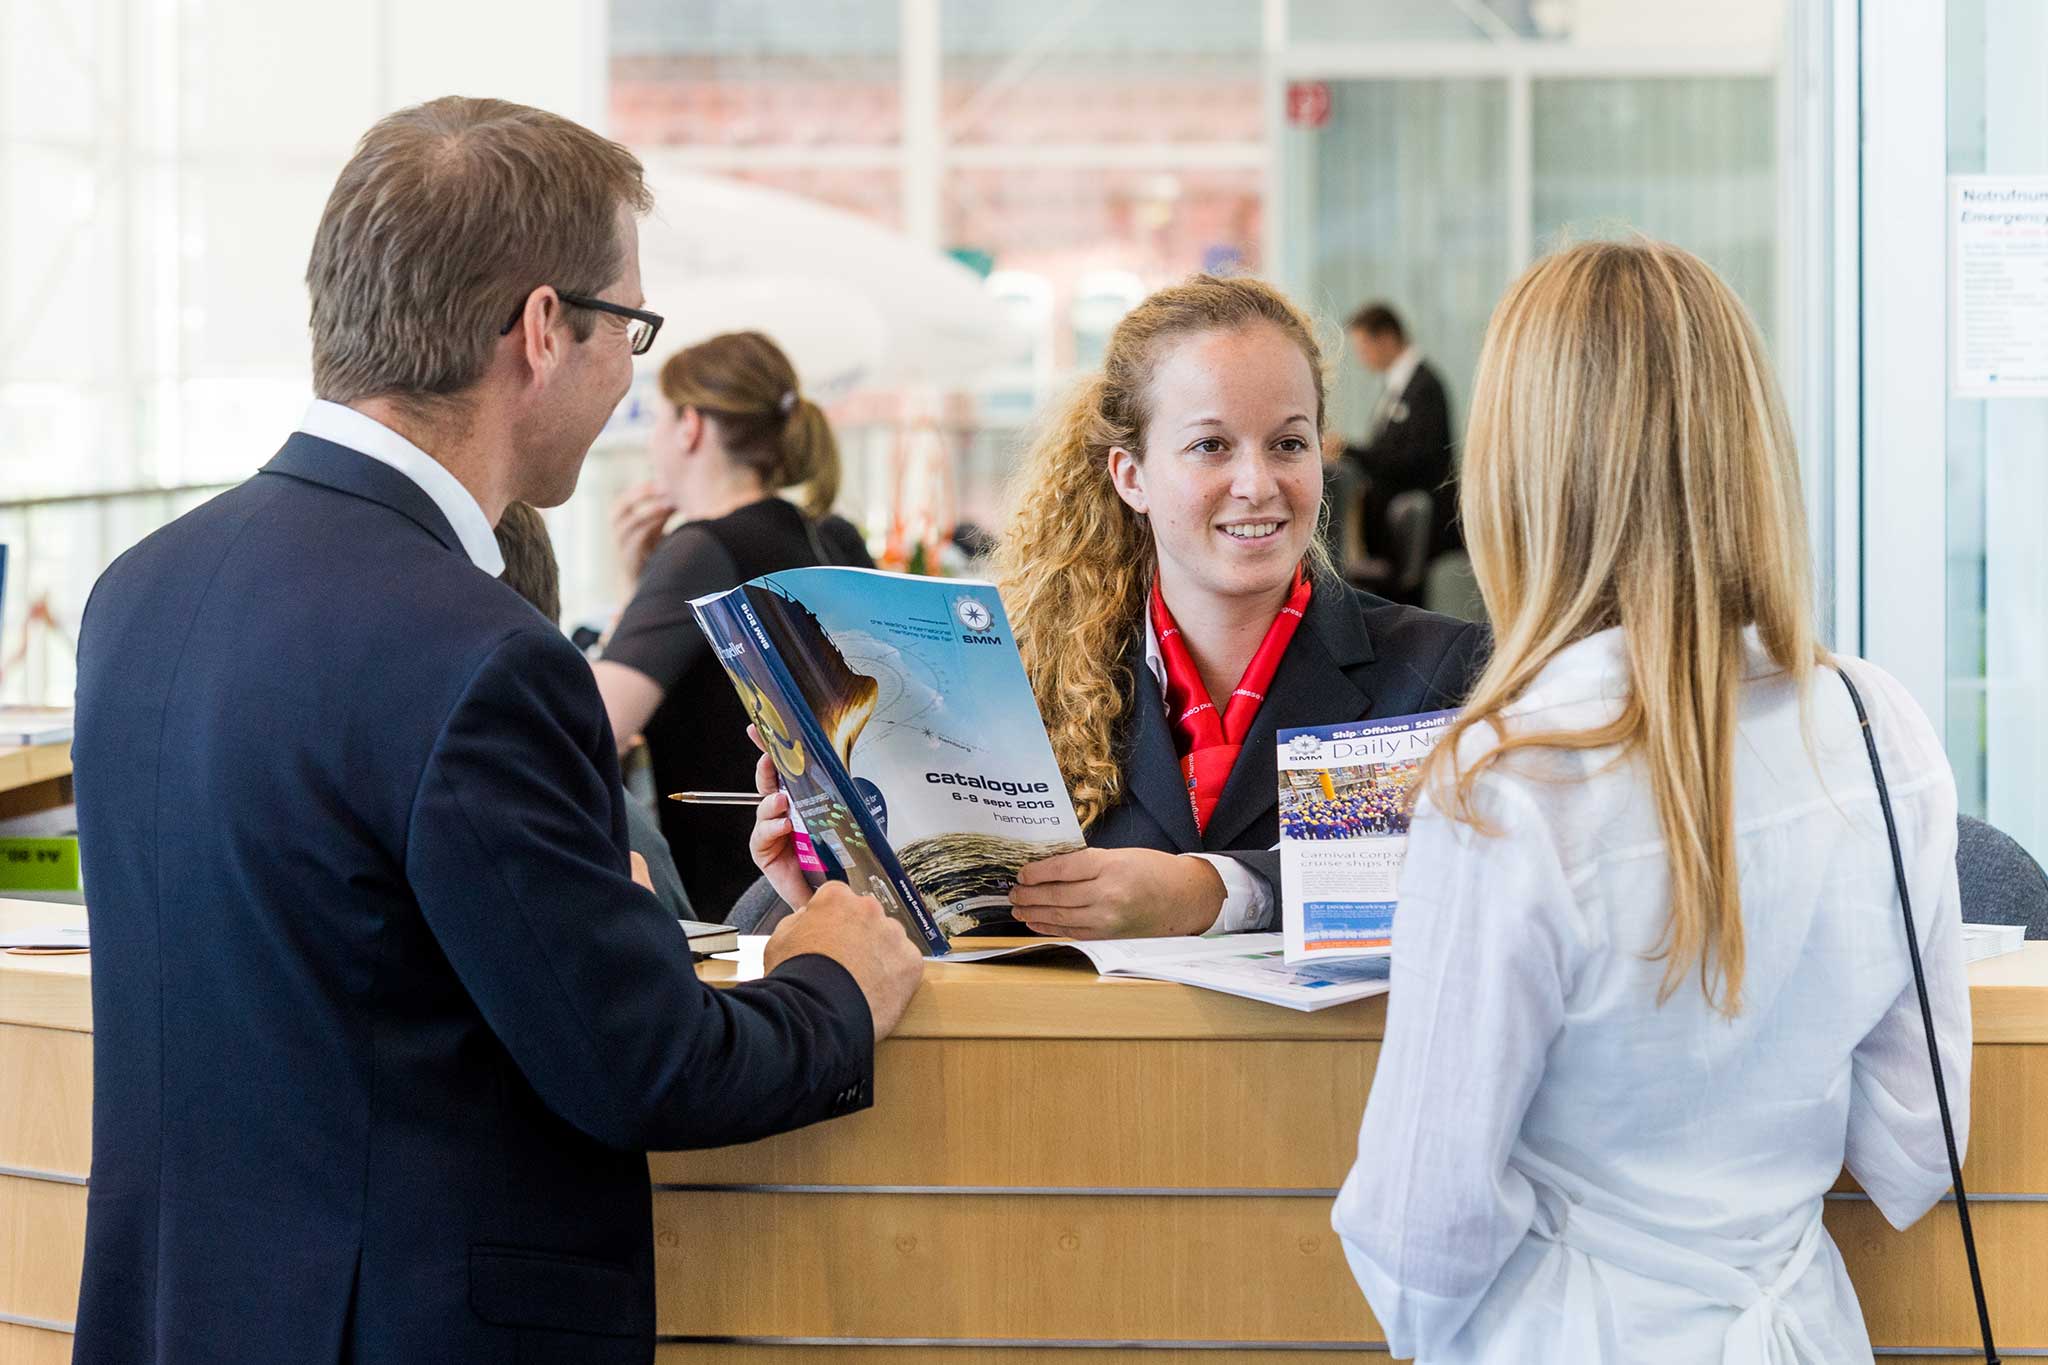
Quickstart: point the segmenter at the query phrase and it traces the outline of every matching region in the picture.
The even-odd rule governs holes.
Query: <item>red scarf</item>
[[[1278,667],[1302,619],[1311,595],[1311,582],[1297,569],[1293,590],[1253,656],[1220,716],[1155,582],[1150,604],[1151,619],[1167,674],[1167,701],[1173,714],[1177,745],[1198,832],[1204,832]]]

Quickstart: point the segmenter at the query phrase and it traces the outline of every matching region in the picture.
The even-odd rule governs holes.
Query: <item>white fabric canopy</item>
[[[989,367],[1012,357],[1022,344],[978,275],[948,256],[867,219],[796,195],[662,166],[658,154],[648,158],[649,183],[656,196],[656,210],[641,224],[641,265],[648,306],[668,319],[656,349],[640,363],[651,369],[680,347],[722,332],[751,329],[765,332],[789,354],[808,394],[827,399],[857,390],[922,385],[943,389],[968,387]]]

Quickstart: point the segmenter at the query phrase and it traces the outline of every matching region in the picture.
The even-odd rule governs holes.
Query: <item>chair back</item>
[[[1363,478],[1348,459],[1340,459],[1326,464],[1324,478],[1324,509],[1326,542],[1341,574],[1349,580],[1364,572],[1367,553],[1363,533]]]
[[[1958,818],[1957,866],[1964,922],[1982,924],[2025,925],[2027,939],[2048,938],[2048,875],[2027,851],[2009,835],[1971,816]]]
[[[1421,588],[1428,568],[1434,506],[1433,494],[1423,490],[1407,490],[1389,499],[1386,513],[1389,539],[1388,555],[1393,567],[1393,581],[1401,594],[1413,594]]]
[[[775,891],[764,876],[754,882],[723,917],[723,921],[744,934],[766,934],[794,911]]]

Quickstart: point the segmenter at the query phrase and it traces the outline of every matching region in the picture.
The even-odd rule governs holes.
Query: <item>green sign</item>
[[[78,891],[82,889],[78,839],[74,837],[54,838],[0,838],[0,891]]]

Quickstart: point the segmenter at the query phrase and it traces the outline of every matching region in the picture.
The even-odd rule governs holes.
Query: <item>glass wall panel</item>
[[[979,518],[1024,419],[1076,368],[1093,363],[1118,315],[1148,289],[1197,269],[1278,269],[1330,328],[1368,297],[1399,307],[1449,383],[1461,420],[1484,319],[1523,253],[1557,230],[1624,221],[1696,247],[1726,271],[1774,332],[1774,78],[1552,75],[1561,53],[1599,46],[1599,70],[1627,73],[1623,50],[1660,46],[1650,68],[1668,72],[1690,44],[1763,52],[1781,0],[1736,0],[1714,7],[1576,0],[1286,0],[1287,52],[1265,52],[1267,6],[1256,0],[934,0],[937,33],[905,31],[902,0],[567,0],[451,0],[314,15],[251,0],[0,0],[0,535],[35,535],[66,580],[52,605],[73,611],[93,572],[167,509],[145,497],[111,512],[4,508],[29,496],[237,478],[265,457],[306,396],[303,257],[322,198],[350,145],[380,109],[485,70],[492,88],[586,118],[608,109],[608,131],[649,156],[791,192],[912,233],[978,267],[1023,341],[967,402],[939,404],[936,418],[961,452],[959,506]],[[604,445],[575,505],[559,514],[571,598],[593,606],[606,552],[602,499],[640,471],[638,454]],[[843,411],[850,465],[895,441],[913,408],[858,402]],[[1276,69],[1327,87],[1329,114],[1269,125]],[[1355,435],[1377,395],[1377,384],[1340,352],[1335,417]],[[905,72],[934,78],[938,126],[905,136]],[[1997,601],[1997,530],[1962,527],[1959,548],[1991,538],[1986,602]],[[19,560],[3,629],[15,640],[28,580]],[[1306,78],[1323,51],[1336,63],[1327,83]],[[1961,15],[2003,12],[1993,0],[1969,0]],[[325,61],[312,70],[295,59],[316,42]]]
[[[678,145],[738,147],[897,143],[901,140],[898,0],[806,0],[801,4],[764,4],[754,0],[702,0],[683,6],[668,0],[610,0],[612,135],[635,147]]]
[[[1020,5],[1011,0],[942,0],[941,29],[944,64],[943,125],[949,140],[960,144],[1037,145],[1045,143],[1209,142],[1257,139],[1261,134],[1259,5],[1238,0],[1073,0],[1057,5]]]
[[[2033,397],[1966,398],[1950,396],[1946,424],[1946,746],[1957,777],[1961,809],[2012,834],[2038,858],[2048,859],[2048,595],[2048,548],[2040,531],[2048,506],[2048,399]],[[2040,66],[2048,56],[2048,10],[2030,0],[1948,0],[1947,168],[1950,175],[2048,176],[2048,121],[2044,121]]]
[[[1568,14],[1571,6],[1525,0],[1499,0],[1481,5],[1448,3],[1444,0],[1288,0],[1289,39],[1298,43],[1344,42],[1361,43],[1468,41],[1494,41],[1503,35],[1539,37],[1546,35],[1530,13],[1532,8]]]
[[[1485,323],[1510,273],[1506,81],[1495,79],[1400,79],[1329,82],[1330,118],[1322,128],[1290,128],[1284,136],[1290,240],[1298,243],[1299,278],[1291,282],[1334,340],[1343,321],[1364,301],[1386,301],[1403,317],[1416,344],[1436,365],[1450,390],[1459,433]],[[1358,440],[1381,386],[1344,351],[1337,356],[1333,417],[1338,428]]]
[[[106,362],[99,343],[119,341],[104,334],[104,321],[123,304],[120,279],[101,267],[118,252],[120,237],[114,191],[92,154],[20,143],[0,166],[0,202],[33,207],[11,214],[4,259],[0,259],[0,315],[8,324],[0,336],[0,373],[26,381],[82,380]]]
[[[15,3],[0,8],[0,124],[12,140],[88,147],[109,115],[99,57],[105,45],[104,30],[120,22],[126,7],[118,0],[79,0],[71,4]]]
[[[388,5],[317,10],[252,0],[75,0],[0,0],[0,539],[10,547],[9,583],[0,610],[0,700],[62,700],[70,694],[70,641],[92,582],[110,559],[202,494],[157,493],[158,487],[235,481],[257,468],[291,430],[310,395],[304,268],[316,220],[338,170],[365,129],[384,109],[454,88],[490,90],[590,119],[578,102],[593,68],[596,9],[534,0],[440,0],[432,7]],[[447,47],[451,27],[465,39],[459,55]]]
[[[1533,187],[1532,228],[1539,251],[1560,242],[1634,229],[1674,242],[1699,254],[1723,274],[1743,298],[1768,338],[1776,333],[1776,104],[1771,77],[1675,77],[1536,80],[1532,90]]]

